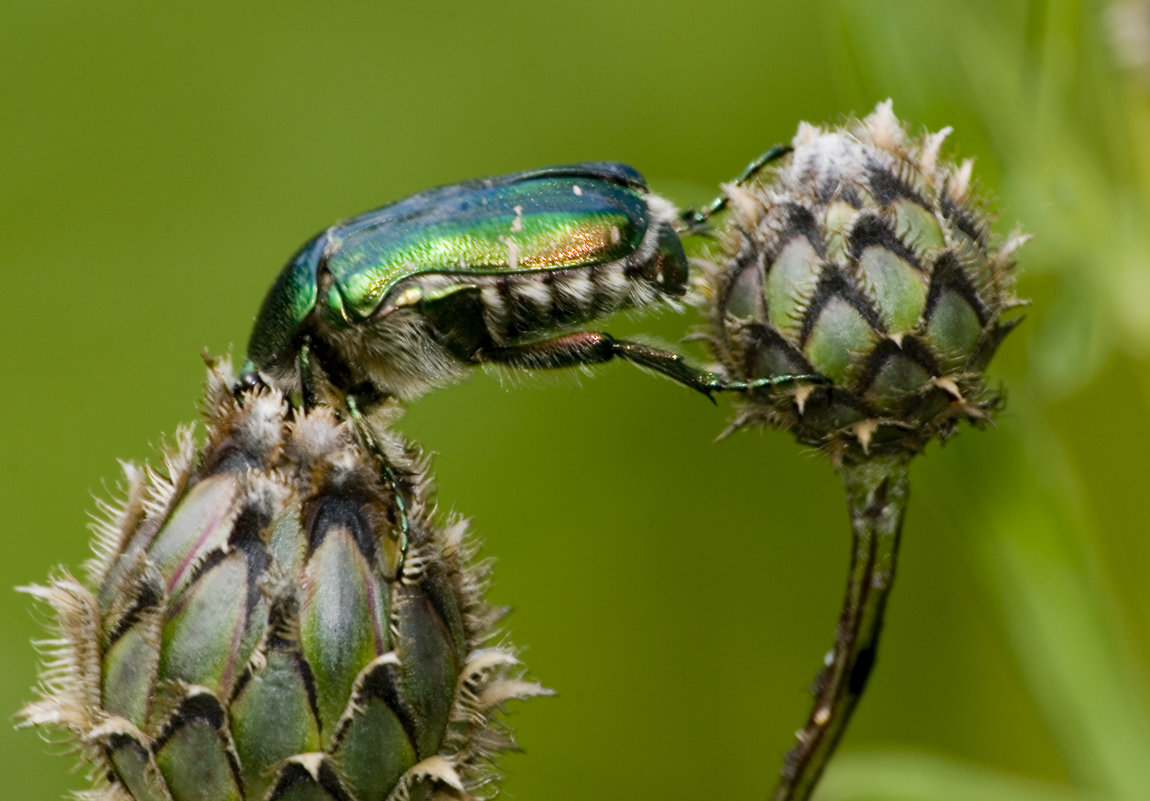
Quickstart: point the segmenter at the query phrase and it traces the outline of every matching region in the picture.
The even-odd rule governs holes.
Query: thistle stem
[[[885,606],[893,584],[900,533],[909,494],[909,453],[873,457],[842,468],[853,533],[853,550],[846,591],[837,628],[835,646],[817,680],[813,710],[798,737],[798,744],[789,752],[770,801],[807,801],[845,731],[874,665]]]

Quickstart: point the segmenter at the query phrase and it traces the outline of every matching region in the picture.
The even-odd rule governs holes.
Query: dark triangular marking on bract
[[[923,342],[913,335],[906,335],[902,341],[902,352],[921,366],[932,376],[937,377],[942,372],[934,356]]]
[[[952,252],[947,251],[936,260],[932,274],[926,302],[922,317],[926,321],[930,320],[944,292],[948,290],[954,291],[964,298],[975,312],[981,327],[986,325],[989,315],[973,284],[967,276],[957,258]]]
[[[114,752],[129,748],[135,751],[146,761],[150,758],[150,754],[145,744],[131,734],[123,731],[115,731],[108,735],[104,741],[105,748],[110,754]]]
[[[270,515],[256,503],[247,503],[241,510],[234,524],[228,539],[229,545],[246,553],[261,552],[266,554],[265,540],[261,537],[264,531],[271,521]]]
[[[278,778],[272,792],[266,797],[271,801],[277,801],[302,782],[310,784],[314,781],[311,775],[303,766],[293,762],[287,764],[282,767]]]
[[[901,346],[889,337],[881,340],[867,359],[865,368],[858,379],[858,385],[864,391],[870,388],[890,359],[897,358],[905,358],[919,365],[931,376],[936,376],[940,373],[935,359],[915,337],[907,336],[903,338]]]
[[[794,203],[787,203],[783,212],[784,226],[777,239],[777,245],[773,252],[769,254],[771,263],[792,239],[801,236],[808,240],[820,258],[825,258],[825,244],[821,227],[810,209],[803,205]]]
[[[153,750],[158,753],[178,730],[197,722],[203,723],[217,733],[222,730],[226,719],[226,714],[219,699],[207,692],[198,691],[182,700],[177,709],[169,719],[163,730],[154,743]]]
[[[298,762],[290,761],[283,765],[278,779],[272,791],[266,798],[270,801],[277,801],[300,784],[310,784],[317,785],[334,801],[353,801],[352,797],[342,785],[334,769],[325,756],[319,767],[318,776],[313,777],[306,767]]]
[[[132,604],[123,614],[108,637],[108,641],[104,647],[106,652],[113,645],[149,612],[155,612],[162,602],[164,597],[163,587],[159,583],[158,576],[146,574],[135,588],[135,598]]]
[[[930,205],[925,200],[913,187],[899,176],[889,167],[878,163],[874,159],[868,158],[866,167],[868,182],[871,193],[882,207],[889,206],[899,199],[909,199],[922,206],[926,207]]]
[[[227,558],[230,552],[221,546],[207,553],[195,563],[181,594],[185,599],[187,591],[201,581],[206,574]]]
[[[852,284],[835,265],[826,265],[821,273],[814,296],[804,315],[799,340],[804,347],[825,306],[834,298],[841,298],[857,311],[872,328],[881,333],[885,333],[886,329],[877,312],[857,287]]]
[[[310,510],[306,526],[308,541],[308,553],[313,553],[320,547],[328,531],[338,527],[343,527],[350,531],[360,551],[371,565],[374,561],[377,548],[377,538],[363,507],[362,498],[359,492],[353,492],[344,487],[340,493],[328,492],[319,497]]]
[[[336,801],[354,801],[340,780],[338,773],[328,759],[324,759],[320,764],[318,779],[318,785]]]
[[[244,560],[246,570],[247,596],[245,602],[245,614],[249,617],[261,598],[263,591],[258,577],[266,574],[267,569],[271,562],[271,557],[266,551],[262,552],[240,549],[230,549],[221,547],[209,552],[194,565],[183,593],[177,596],[173,609],[182,609],[193,589],[214,569],[234,553],[238,553]]]
[[[817,372],[803,354],[772,328],[764,324],[755,322],[747,325],[744,329],[748,341],[744,351],[744,373],[752,379],[761,377],[754,374],[753,356],[765,350],[781,353],[785,360],[791,364],[789,368],[794,375],[811,374]]]
[[[414,753],[416,749],[417,737],[419,726],[411,710],[404,702],[399,687],[399,665],[385,664],[378,664],[365,676],[362,688],[358,698],[375,698],[380,700],[395,714],[411,744]],[[339,742],[340,738],[338,734],[334,741]]]
[[[888,224],[873,213],[864,213],[858,217],[849,234],[849,251],[852,261],[858,262],[867,247],[876,246],[889,250],[921,272],[923,267],[917,256],[910,247],[905,244]]]
[[[318,695],[315,677],[309,664],[303,656],[298,639],[292,639],[283,635],[287,631],[298,631],[298,598],[293,594],[283,595],[272,601],[268,616],[267,629],[268,633],[264,647],[265,654],[275,652],[288,654],[292,659],[304,687],[309,710],[314,720],[319,720]],[[232,701],[239,697],[246,686],[259,672],[253,669],[253,663],[249,660],[249,664],[241,674],[231,694]]]
[[[264,594],[257,577],[267,575],[272,559],[262,535],[271,520],[265,509],[249,502],[241,511],[233,527],[229,540],[231,546],[244,555],[248,565],[249,586],[248,591],[247,610],[249,617]]]
[[[146,744],[128,732],[122,731],[114,731],[105,735],[97,741],[101,748],[107,764],[106,780],[111,784],[118,784],[126,789],[127,785],[122,780],[115,766],[116,756],[127,750],[131,750],[146,766],[156,769],[152,753]]]

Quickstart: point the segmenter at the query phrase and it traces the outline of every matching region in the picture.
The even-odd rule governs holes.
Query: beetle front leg
[[[680,223],[685,226],[687,233],[700,233],[706,231],[706,225],[712,216],[725,210],[731,200],[725,192],[701,209],[688,209],[680,214]],[[752,179],[768,165],[792,152],[794,148],[790,145],[775,145],[751,162],[731,183],[736,187],[740,187]]]
[[[636,342],[624,340],[612,340],[615,355],[664,375],[700,392],[710,398],[713,392],[746,392],[803,382],[821,384],[830,383],[826,377],[818,374],[787,374],[747,381],[728,380],[714,373],[691,365],[679,354],[655,348]]]
[[[714,373],[700,369],[686,362],[681,355],[628,340],[617,340],[608,333],[585,331],[529,344],[485,349],[473,356],[476,361],[494,362],[527,369],[555,368],[605,363],[617,357],[666,376],[712,399],[713,393],[723,391],[746,392],[803,381],[826,384],[827,379],[819,375],[784,375],[750,381],[729,381]]]

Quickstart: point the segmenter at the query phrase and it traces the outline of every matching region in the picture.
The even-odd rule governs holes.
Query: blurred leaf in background
[[[0,193],[8,366],[0,407],[5,528],[0,587],[40,580],[54,563],[78,564],[86,556],[85,516],[118,458],[147,458],[160,435],[196,414],[201,350],[241,349],[264,290],[294,247],[328,222],[435,184],[585,158],[624,160],[642,170],[655,190],[684,205],[702,203],[768,145],[790,139],[798,120],[832,121],[892,96],[898,116],[932,130],[953,125],[952,144],[997,201],[1003,234],[1018,220],[1036,237],[1022,252],[1019,290],[1035,307],[994,363],[1010,397],[994,434],[968,433],[916,464],[902,564],[878,668],[822,799],[1132,799],[1146,797],[1150,647],[1148,359],[1150,348],[1150,96],[1128,42],[1116,51],[1105,3],[722,2],[692,3],[455,4],[433,1],[417,4],[10,2],[0,9]],[[480,377],[416,403],[403,428],[438,456],[442,504],[470,515],[497,563],[493,601],[516,606],[509,622],[533,672],[561,696],[526,706],[512,720],[529,755],[505,760],[511,798],[758,797],[768,788],[809,702],[806,690],[830,641],[847,561],[847,521],[831,471],[776,432],[712,442],[728,412],[622,364],[589,376]],[[13,712],[31,696],[37,627],[22,596],[0,593],[0,706]],[[7,795],[51,799],[84,784],[31,733],[2,732]],[[613,320],[608,330],[678,339],[693,319],[670,315]]]

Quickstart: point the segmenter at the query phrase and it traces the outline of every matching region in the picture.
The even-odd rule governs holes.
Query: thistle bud
[[[989,220],[972,185],[970,160],[956,166],[938,154],[949,129],[915,138],[909,135],[886,101],[865,119],[831,131],[802,123],[788,158],[752,181],[724,187],[731,212],[720,233],[721,251],[705,267],[700,300],[710,315],[713,350],[728,378],[749,382],[789,375],[820,374],[828,383],[786,382],[749,393],[733,428],[760,422],[791,430],[800,442],[825,449],[838,464],[878,452],[918,452],[931,438],[950,436],[959,420],[983,421],[998,402],[982,374],[998,345],[1018,320],[1004,320],[1006,312],[1020,304],[1013,295],[1013,253],[1026,238],[1016,233],[996,247],[989,234]]]
[[[473,564],[464,521],[440,526],[433,517],[425,461],[416,449],[382,426],[375,433],[400,479],[399,485],[381,481],[378,461],[328,408],[294,412],[276,392],[253,392],[233,399],[227,364],[209,371],[207,442],[198,450],[190,429],[181,431],[161,470],[126,466],[126,497],[121,505],[104,507],[86,583],[61,572],[46,585],[26,589],[56,611],[59,628],[42,675],[41,698],[22,711],[25,723],[63,727],[95,768],[96,788],[87,797],[104,801],[152,801],[314,799],[373,801],[481,793],[492,777],[490,756],[512,742],[493,714],[507,698],[539,694],[541,688],[522,679],[514,652],[489,645],[497,616],[484,600],[485,568]],[[409,501],[410,543],[404,559],[395,546],[394,493],[400,484]]]

